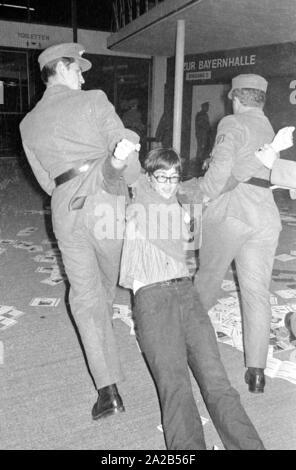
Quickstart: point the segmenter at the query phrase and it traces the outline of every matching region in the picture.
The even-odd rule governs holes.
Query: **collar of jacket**
[[[264,110],[262,108],[256,107],[250,107],[247,109],[243,110],[240,112],[239,113],[235,113],[235,116],[243,115],[247,114],[251,114],[264,115]]]
[[[44,96],[51,96],[59,94],[66,93],[72,94],[75,93],[83,91],[81,90],[74,90],[65,85],[59,84],[55,85],[54,85],[47,87],[44,93]]]

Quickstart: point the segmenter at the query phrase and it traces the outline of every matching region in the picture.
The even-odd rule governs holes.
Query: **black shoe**
[[[99,395],[97,401],[93,407],[92,412],[92,418],[95,420],[117,413],[125,411],[122,400],[118,392],[116,384],[104,387],[98,390]]]
[[[285,325],[288,330],[289,330],[290,336],[290,341],[296,339],[296,313],[294,312],[290,312],[286,315],[285,320]]]
[[[253,393],[263,393],[264,391],[265,381],[264,370],[263,368],[259,368],[249,367],[246,372],[245,377],[245,381],[248,385],[249,387],[249,391]]]

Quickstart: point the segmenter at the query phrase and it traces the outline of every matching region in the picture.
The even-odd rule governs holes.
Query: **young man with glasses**
[[[120,284],[124,287],[132,289],[134,293],[134,316],[137,339],[156,385],[161,406],[163,427],[167,448],[171,450],[205,450],[206,446],[201,419],[193,396],[188,367],[189,366],[197,382],[213,422],[226,449],[233,450],[262,450],[264,447],[255,429],[241,404],[237,391],[231,386],[221,361],[214,331],[207,313],[201,306],[197,293],[193,287],[191,275],[186,263],[186,251],[192,235],[189,230],[189,215],[178,202],[177,192],[180,187],[181,173],[181,160],[174,150],[161,148],[149,152],[144,162],[145,173],[133,187],[134,198],[127,210],[126,236],[123,248],[120,277]]]

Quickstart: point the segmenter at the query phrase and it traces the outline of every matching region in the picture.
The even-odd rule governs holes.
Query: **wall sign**
[[[46,44],[50,42],[50,35],[32,33],[18,32],[17,34],[18,40],[24,41],[24,42],[28,48],[38,48],[40,49],[44,47],[44,43]]]
[[[244,55],[236,56],[222,57],[203,59],[185,62],[184,65],[184,71],[194,71],[218,69],[224,68],[237,67],[251,66],[256,64],[256,53],[251,55]]]

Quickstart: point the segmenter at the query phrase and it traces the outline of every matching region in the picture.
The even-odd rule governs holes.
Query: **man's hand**
[[[277,152],[284,150],[293,146],[293,132],[296,128],[293,126],[289,126],[283,128],[278,131],[271,144],[271,147]]]
[[[255,152],[255,156],[259,159],[264,166],[270,169],[272,169],[274,163],[277,158],[279,158],[279,153],[277,153],[274,149],[271,144],[266,144],[261,148]]]
[[[131,153],[137,151],[137,153],[140,149],[140,144],[135,144],[130,141],[127,139],[122,139],[116,146],[113,155],[112,164],[114,167],[119,169],[123,167],[126,163],[127,158],[128,158]]]
[[[115,150],[113,154],[114,157],[119,160],[126,160],[131,152],[140,150],[140,144],[135,144],[130,141],[126,139],[122,139],[116,146]]]
[[[273,140],[271,144],[266,144],[255,153],[256,156],[266,168],[272,169],[274,163],[277,158],[279,158],[279,152],[286,149],[290,148],[293,144],[293,132],[296,128],[293,126],[289,126],[283,128],[278,131]]]

